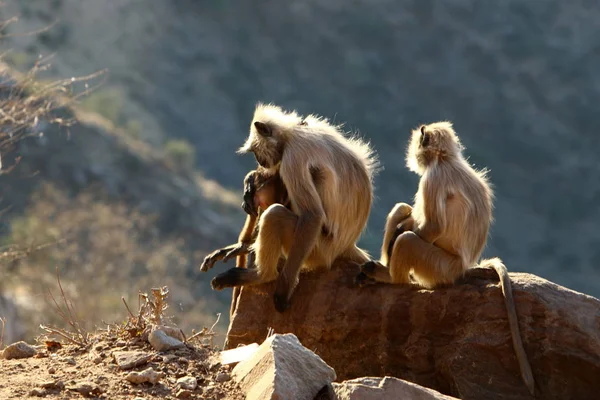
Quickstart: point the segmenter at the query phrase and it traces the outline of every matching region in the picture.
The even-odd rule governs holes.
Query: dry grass
[[[56,286],[55,268],[60,267],[61,293],[75,305],[83,319],[80,323],[83,330],[93,331],[101,321],[116,321],[122,318],[123,307],[122,296],[129,305],[136,300],[131,294],[132,289],[168,287],[172,290],[161,305],[153,294],[140,300],[140,304],[156,312],[167,304],[177,307],[177,318],[184,329],[207,324],[214,318],[206,312],[216,307],[196,297],[196,286],[186,275],[197,255],[190,250],[181,238],[165,238],[154,225],[155,217],[142,214],[121,202],[112,201],[93,187],[72,198],[54,186],[46,184],[35,193],[22,216],[11,221],[11,235],[3,239],[9,248],[34,248],[42,243],[57,243],[29,253],[27,257],[16,258],[5,265],[4,288],[20,299],[20,314],[30,339],[37,331],[41,320],[47,326],[70,327],[59,314],[47,312],[47,288]]]
[[[166,286],[159,288],[151,288],[153,299],[146,293],[140,292],[138,294],[139,305],[137,315],[132,313],[124,297],[121,298],[129,314],[128,318],[123,329],[128,332],[131,337],[135,337],[141,335],[149,325],[163,325],[166,318],[164,313],[168,307],[167,299],[169,292]]]
[[[61,283],[60,275],[57,267],[56,269],[56,277],[64,309],[60,305],[50,290],[48,288],[48,294],[52,301],[55,311],[71,329],[70,331],[40,324],[40,328],[48,333],[58,335],[72,343],[82,346],[89,344],[89,335],[82,329],[79,318],[77,318],[72,302],[68,300]]]

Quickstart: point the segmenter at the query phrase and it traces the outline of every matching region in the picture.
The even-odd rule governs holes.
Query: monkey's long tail
[[[478,267],[492,268],[496,271],[500,279],[500,283],[507,310],[513,345],[518,361],[520,365],[521,375],[524,382],[533,397],[534,391],[535,383],[528,357],[525,351],[523,344],[517,319],[517,315],[512,291],[512,287],[508,272],[506,267],[500,258],[495,258],[483,260],[479,263]]]

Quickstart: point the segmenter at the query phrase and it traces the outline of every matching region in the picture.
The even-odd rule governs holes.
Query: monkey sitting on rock
[[[436,122],[413,130],[407,151],[406,159],[408,168],[421,176],[413,207],[403,202],[396,204],[387,218],[381,252],[380,261],[369,261],[361,266],[361,274],[356,278],[359,285],[367,277],[386,283],[409,283],[412,277],[418,286],[434,289],[438,285],[453,284],[469,270],[474,267],[493,268],[498,274],[507,309],[513,344],[520,366],[522,378],[531,394],[534,394],[534,380],[529,362],[524,349],[519,329],[510,280],[506,267],[499,258],[483,260],[476,266],[486,244],[489,228],[492,222],[493,192],[484,169],[480,171],[474,169],[463,156],[463,147],[450,122]]]
[[[300,271],[318,268],[330,268],[334,261],[341,258],[361,265],[369,260],[368,254],[357,246],[358,239],[366,226],[373,198],[373,178],[379,164],[374,152],[367,143],[356,137],[347,137],[326,119],[312,115],[302,118],[295,111],[287,112],[274,105],[257,104],[249,136],[239,153],[253,153],[259,165],[273,174],[278,174],[288,195],[289,207],[278,203],[268,206],[258,220],[258,231],[255,242],[251,247],[255,253],[255,268],[233,268],[216,276],[211,283],[214,290],[277,281],[273,299],[276,311],[283,312],[289,308],[291,297],[299,279]],[[207,270],[216,257],[209,257],[200,269]],[[284,261],[279,271],[278,265],[283,256]],[[232,249],[224,253],[224,258]]]

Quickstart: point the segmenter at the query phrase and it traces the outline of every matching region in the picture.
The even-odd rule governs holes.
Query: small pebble
[[[177,380],[177,385],[182,389],[192,390],[196,389],[197,385],[197,380],[195,377],[189,376],[185,376],[178,379]]]
[[[192,392],[190,390],[184,389],[180,389],[176,394],[176,398],[180,399],[184,399],[189,398],[192,396]]]
[[[229,374],[225,373],[220,373],[216,376],[215,380],[220,383],[229,381],[231,379]]]
[[[23,341],[20,341],[7,346],[4,350],[2,354],[4,358],[8,360],[11,359],[16,359],[33,357],[36,353],[35,348]]]
[[[33,397],[44,397],[46,394],[44,390],[36,388],[35,388],[30,391],[29,395]]]

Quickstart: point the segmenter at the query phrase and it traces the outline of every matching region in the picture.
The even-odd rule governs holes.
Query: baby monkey
[[[413,130],[406,156],[407,167],[421,176],[413,206],[399,202],[388,215],[382,244],[380,261],[371,261],[361,265],[361,274],[356,278],[359,283],[367,276],[381,282],[394,283],[409,283],[413,279],[420,287],[431,288],[446,284],[453,284],[468,271],[475,267],[493,268],[500,276],[500,284],[506,305],[513,344],[520,366],[522,378],[531,394],[534,394],[534,380],[529,362],[521,340],[510,280],[506,267],[499,258],[483,260],[477,264],[486,244],[489,228],[492,222],[493,192],[485,171],[475,170],[463,156],[463,147],[450,122],[436,122]]]
[[[258,222],[262,213],[270,206],[274,204],[280,204],[289,209],[291,205],[286,188],[277,170],[268,169],[258,164],[257,169],[249,172],[244,179],[244,191],[242,209],[248,214],[243,228],[239,236],[238,243],[227,246],[217,250],[205,257],[200,270],[205,272],[212,268],[216,262],[220,260],[226,262],[233,257],[237,257],[236,267],[254,267],[255,253],[250,247],[256,240],[258,233]],[[303,119],[299,122],[299,126],[306,126],[307,122]]]
[[[254,263],[254,253],[250,248],[256,239],[258,232],[258,221],[262,213],[272,204],[281,204],[289,209],[289,200],[287,191],[278,173],[259,166],[256,170],[251,171],[244,177],[244,192],[242,205],[242,209],[248,214],[244,226],[239,235],[238,243],[233,244],[217,250],[206,256],[201,266],[201,271],[207,271],[213,267],[216,262],[220,260],[226,262],[232,258],[237,256],[236,266],[240,268],[247,267],[253,267]]]

